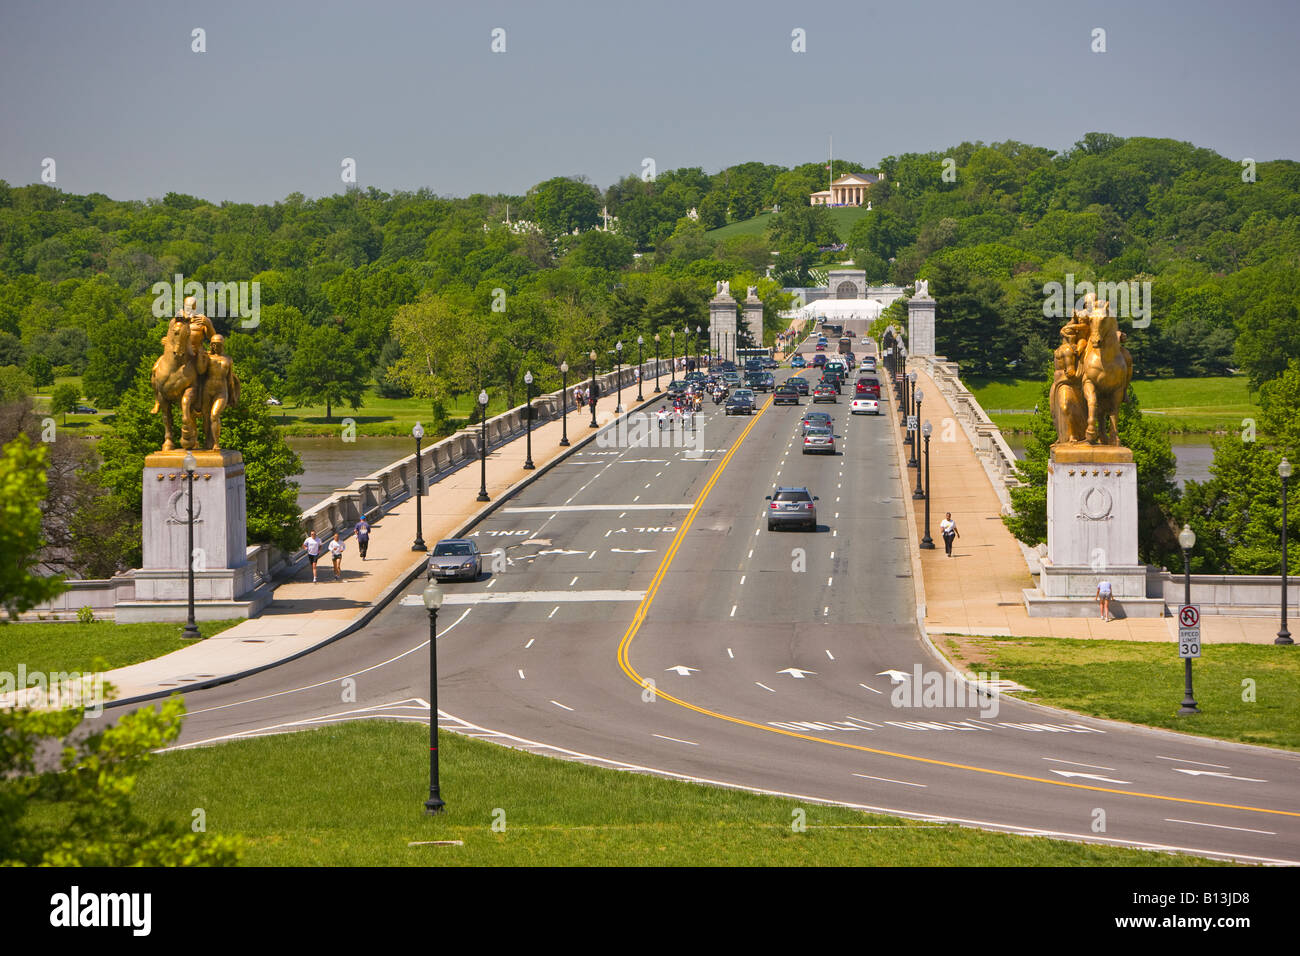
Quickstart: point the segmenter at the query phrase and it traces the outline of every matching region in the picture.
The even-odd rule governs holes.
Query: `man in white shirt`
[[[308,535],[303,544],[308,556],[311,568],[313,584],[317,582],[317,565],[323,544],[321,540],[313,530]]]

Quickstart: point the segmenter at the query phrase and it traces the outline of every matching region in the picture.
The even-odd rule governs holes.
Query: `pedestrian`
[[[331,553],[334,571],[336,580],[341,580],[341,559],[345,547],[338,532],[335,532],[333,538],[327,547]]]
[[[1112,592],[1112,586],[1110,580],[1104,579],[1098,583],[1096,596],[1100,607],[1101,619],[1105,622],[1111,620],[1109,609]]]
[[[371,528],[366,518],[363,515],[354,527],[354,533],[357,540],[360,557],[364,561],[366,558]]]
[[[945,546],[946,556],[952,557],[952,548],[954,539],[960,537],[956,524],[952,519],[950,511],[940,524],[940,528],[943,538]]]
[[[317,582],[317,564],[322,548],[322,541],[312,529],[302,545],[305,549],[311,566],[313,584]]]

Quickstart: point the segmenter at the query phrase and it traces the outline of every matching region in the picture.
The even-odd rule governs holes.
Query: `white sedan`
[[[856,397],[852,400],[850,408],[851,414],[870,414],[881,415],[879,399],[869,397]]]

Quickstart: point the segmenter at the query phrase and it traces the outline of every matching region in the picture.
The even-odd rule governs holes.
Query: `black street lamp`
[[[437,656],[436,648],[437,630],[437,612],[443,602],[443,592],[436,582],[431,580],[423,593],[423,601],[429,613],[429,648],[430,668],[429,675],[430,739],[430,767],[429,796],[425,804],[427,813],[440,813],[446,805],[440,796],[438,751]]]
[[[925,493],[924,522],[925,526],[924,535],[920,543],[920,549],[934,549],[935,546],[930,533],[930,503],[931,499],[930,458],[929,446],[932,429],[928,420],[922,425],[922,432],[924,439],[925,463]]]
[[[675,342],[675,329],[670,329],[670,348],[671,354],[670,365],[671,375],[670,382],[676,379],[676,373],[677,369],[676,365]]]
[[[643,346],[644,342],[644,336],[638,335],[637,343],[638,345],[638,369],[636,379],[638,388],[637,399],[638,404],[644,402],[642,390],[642,380],[644,376]]]
[[[912,496],[914,500],[928,499],[925,491],[922,486],[922,477],[920,463],[920,436],[918,433],[914,442],[914,451],[917,455],[917,484]],[[916,419],[919,424],[920,416],[922,397],[922,392],[919,388],[916,392]]]
[[[700,336],[702,329],[698,324],[695,333],[695,365],[697,372],[700,368]]]
[[[908,382],[905,359],[901,364],[900,374],[898,378],[897,385],[898,410],[903,419],[905,428],[907,405],[907,394]]]
[[[561,446],[566,447],[570,445],[567,435],[567,400],[568,396],[567,387],[567,373],[569,368],[566,362],[562,362],[560,368],[562,372],[562,407],[563,411],[562,422],[562,437],[559,443]]]
[[[908,386],[908,400],[906,421],[908,425],[907,443],[911,446],[909,459],[907,463],[908,467],[919,467],[917,456],[919,441],[910,423],[917,420],[916,415],[916,373],[912,372],[907,376]]]
[[[591,386],[589,403],[591,408],[591,417],[590,428],[598,428],[596,417],[596,401],[597,397],[596,368],[597,353],[595,349],[592,349],[589,356],[591,363]]]
[[[526,460],[522,467],[526,470],[532,470],[536,467],[531,456],[531,422],[532,418],[531,389],[533,378],[531,371],[527,371],[524,377],[526,388],[525,418],[526,422]]]
[[[183,639],[201,639],[202,636],[197,626],[195,616],[194,566],[194,526],[193,485],[197,463],[194,455],[188,450],[182,462],[188,486],[187,525],[188,609],[187,621],[182,635]]]
[[[660,340],[660,336],[657,332],[654,337],[655,347],[656,380],[655,393],[661,392],[660,381],[660,371],[661,371],[659,354]]]
[[[616,344],[616,385],[617,389],[616,414],[621,414],[623,410],[621,399],[622,378],[621,375],[621,359],[623,348],[623,344],[620,339]]]
[[[1288,598],[1287,594],[1288,580],[1287,495],[1288,481],[1292,473],[1292,467],[1285,456],[1278,465],[1278,473],[1282,481],[1282,529],[1281,626],[1274,643],[1278,645],[1290,645],[1294,643],[1287,626],[1287,618]]]
[[[415,463],[416,469],[417,526],[415,539],[411,547],[412,551],[426,551],[427,547],[422,537],[422,504],[421,500],[424,493],[422,458],[421,446],[424,430],[421,423],[417,422],[412,430],[412,435],[415,439],[416,445]]]
[[[1183,552],[1184,564],[1185,595],[1184,600],[1185,605],[1191,605],[1190,584],[1190,552],[1196,542],[1196,536],[1189,525],[1185,524],[1178,537],[1179,543]],[[1178,713],[1182,715],[1196,714],[1200,712],[1193,695],[1192,661],[1191,657],[1185,657],[1185,696]]]
[[[478,399],[481,409],[481,432],[480,449],[481,471],[481,488],[476,500],[486,502],[490,500],[486,487],[486,457],[487,443],[486,412],[489,399],[485,390],[481,390]]]

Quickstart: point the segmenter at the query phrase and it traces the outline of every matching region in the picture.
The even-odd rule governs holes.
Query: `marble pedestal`
[[[196,619],[207,620],[256,615],[270,600],[270,586],[258,587],[254,569],[247,561],[245,464],[239,451],[193,451],[197,466],[193,481]],[[115,605],[116,619],[121,622],[186,620],[188,611],[188,483],[183,465],[185,450],[153,453],[146,457],[143,478],[143,565],[134,572],[135,598]]]
[[[908,301],[908,354],[915,356],[934,356],[936,351],[935,333],[936,301],[927,294],[920,297],[914,297]]]
[[[1146,566],[1139,562],[1137,532],[1137,474],[1131,451],[1124,447],[1060,444],[1053,446],[1048,464],[1047,495],[1048,552],[1042,563],[1039,588],[1024,591],[1029,616],[1084,617],[1097,614],[1096,591],[1099,581],[1110,580],[1112,587],[1114,616],[1163,616],[1164,599],[1147,599]]]

